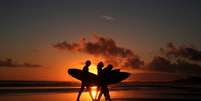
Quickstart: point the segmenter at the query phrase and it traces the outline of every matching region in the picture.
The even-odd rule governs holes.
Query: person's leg
[[[91,91],[91,88],[89,87],[87,87],[87,91],[89,92],[90,96],[91,97],[93,101],[96,101],[96,96],[95,99],[93,99],[93,95]]]
[[[105,100],[108,101],[108,100],[111,101],[110,94],[109,95],[109,90],[106,85],[105,87],[104,85],[104,92]]]
[[[111,101],[110,94],[109,95],[109,90],[106,86],[106,92],[107,100],[110,101]]]
[[[101,88],[100,87],[98,88],[97,86],[96,92],[95,101],[99,101],[98,98],[101,92]]]
[[[84,84],[82,82],[81,87],[78,94],[77,99],[77,101],[79,101],[82,91],[83,93],[84,88]]]
[[[105,101],[107,101],[107,97],[106,90],[105,86],[101,87],[104,89],[102,90],[105,98]]]
[[[103,92],[102,87],[100,90],[100,93],[99,93],[97,101],[101,101],[100,100],[102,96]]]
[[[101,93],[101,87],[102,86],[98,85],[96,90],[97,92],[97,94],[95,98],[96,98],[96,101],[99,101],[99,97]]]
[[[103,92],[105,99],[105,101],[107,101],[107,95],[105,91]]]

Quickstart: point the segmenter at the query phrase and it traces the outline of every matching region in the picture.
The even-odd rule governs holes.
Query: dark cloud
[[[201,51],[192,47],[182,46],[176,46],[172,43],[168,43],[165,48],[161,48],[160,51],[164,54],[160,56],[155,56],[150,62],[144,65],[144,61],[141,60],[132,50],[118,46],[114,40],[110,38],[101,37],[96,35],[94,37],[95,41],[88,41],[84,38],[81,39],[80,42],[73,43],[63,42],[53,45],[56,49],[80,52],[88,54],[95,56],[100,56],[104,58],[106,60],[103,62],[114,64],[115,66],[132,67],[134,68],[139,67],[143,67],[148,70],[149,70],[172,73],[182,74],[188,76],[200,76],[201,66],[200,67],[199,63],[201,60]]]
[[[56,48],[62,50],[66,50],[64,49],[71,50],[76,50],[76,48],[79,48],[79,44],[75,43],[70,44],[65,41],[64,42],[58,43],[55,45],[53,46]]]
[[[162,47],[161,51],[168,57],[180,58],[187,59],[191,61],[201,61],[201,50],[199,50],[189,46],[190,47],[184,46],[177,47],[172,43],[168,43],[166,48],[164,50]]]
[[[84,38],[81,39],[80,42],[74,43],[69,43],[65,41],[64,42],[56,43],[53,47],[60,50],[65,50],[81,52],[92,55],[96,56],[100,56],[104,57],[105,61],[105,62],[114,64],[118,66],[136,67],[139,67],[145,63],[132,51],[133,50],[128,49],[118,46],[114,40],[110,38],[101,37],[96,35],[94,35],[94,37],[95,41],[86,41],[86,39]]]
[[[0,67],[42,67],[42,66],[37,64],[33,64],[27,63],[19,64],[15,62],[10,58],[6,58],[8,59],[0,60]]]
[[[174,62],[170,62],[172,61],[167,59],[167,58],[159,56],[154,57],[153,59],[148,65],[146,69],[157,71],[165,72],[174,73],[175,73],[188,76],[197,76],[201,77],[200,73],[201,71],[201,66],[197,64],[188,62],[183,60],[178,59],[178,60]]]
[[[135,56],[136,57],[127,58],[127,59],[125,63],[126,68],[127,66],[140,67],[138,66],[144,65],[144,61],[140,60],[140,58]]]
[[[169,61],[169,60],[165,58],[160,56],[155,56],[157,57],[154,57],[152,61],[148,64],[148,67],[151,69],[163,71],[171,71],[172,66],[173,67],[171,63],[171,61]]]

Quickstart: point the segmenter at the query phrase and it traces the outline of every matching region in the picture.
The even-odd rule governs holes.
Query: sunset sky
[[[81,69],[85,60],[91,60],[93,64],[91,68],[96,69],[95,65],[100,61],[104,61],[105,65],[112,63],[116,68],[120,68],[124,71],[128,71],[134,74],[128,79],[133,81],[148,80],[167,80],[187,76],[200,76],[201,68],[201,14],[201,1],[197,0],[1,0],[0,3],[0,57],[0,80],[42,80],[65,81],[76,81],[66,73],[66,72],[69,67],[75,67]],[[181,58],[182,62],[179,62],[175,59]]]

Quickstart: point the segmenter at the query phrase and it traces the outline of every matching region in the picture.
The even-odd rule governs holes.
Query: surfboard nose
[[[69,69],[67,70],[68,74],[71,74],[71,71],[73,70]]]
[[[73,75],[71,74],[75,74],[75,69],[69,69],[67,70],[68,74]]]

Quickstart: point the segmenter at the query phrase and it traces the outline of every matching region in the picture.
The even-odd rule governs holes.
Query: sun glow
[[[92,86],[90,91],[93,99],[96,99],[97,93],[98,95],[97,86],[93,86],[93,88]]]
[[[89,68],[89,72],[90,72],[97,75],[97,66],[93,64],[91,64],[91,66]]]
[[[91,97],[95,100],[96,99],[98,94],[98,90],[97,86],[94,86],[90,87],[90,89]],[[98,71],[97,70],[97,66],[95,64],[91,64],[91,66],[89,68],[89,72],[90,72],[97,75]]]

